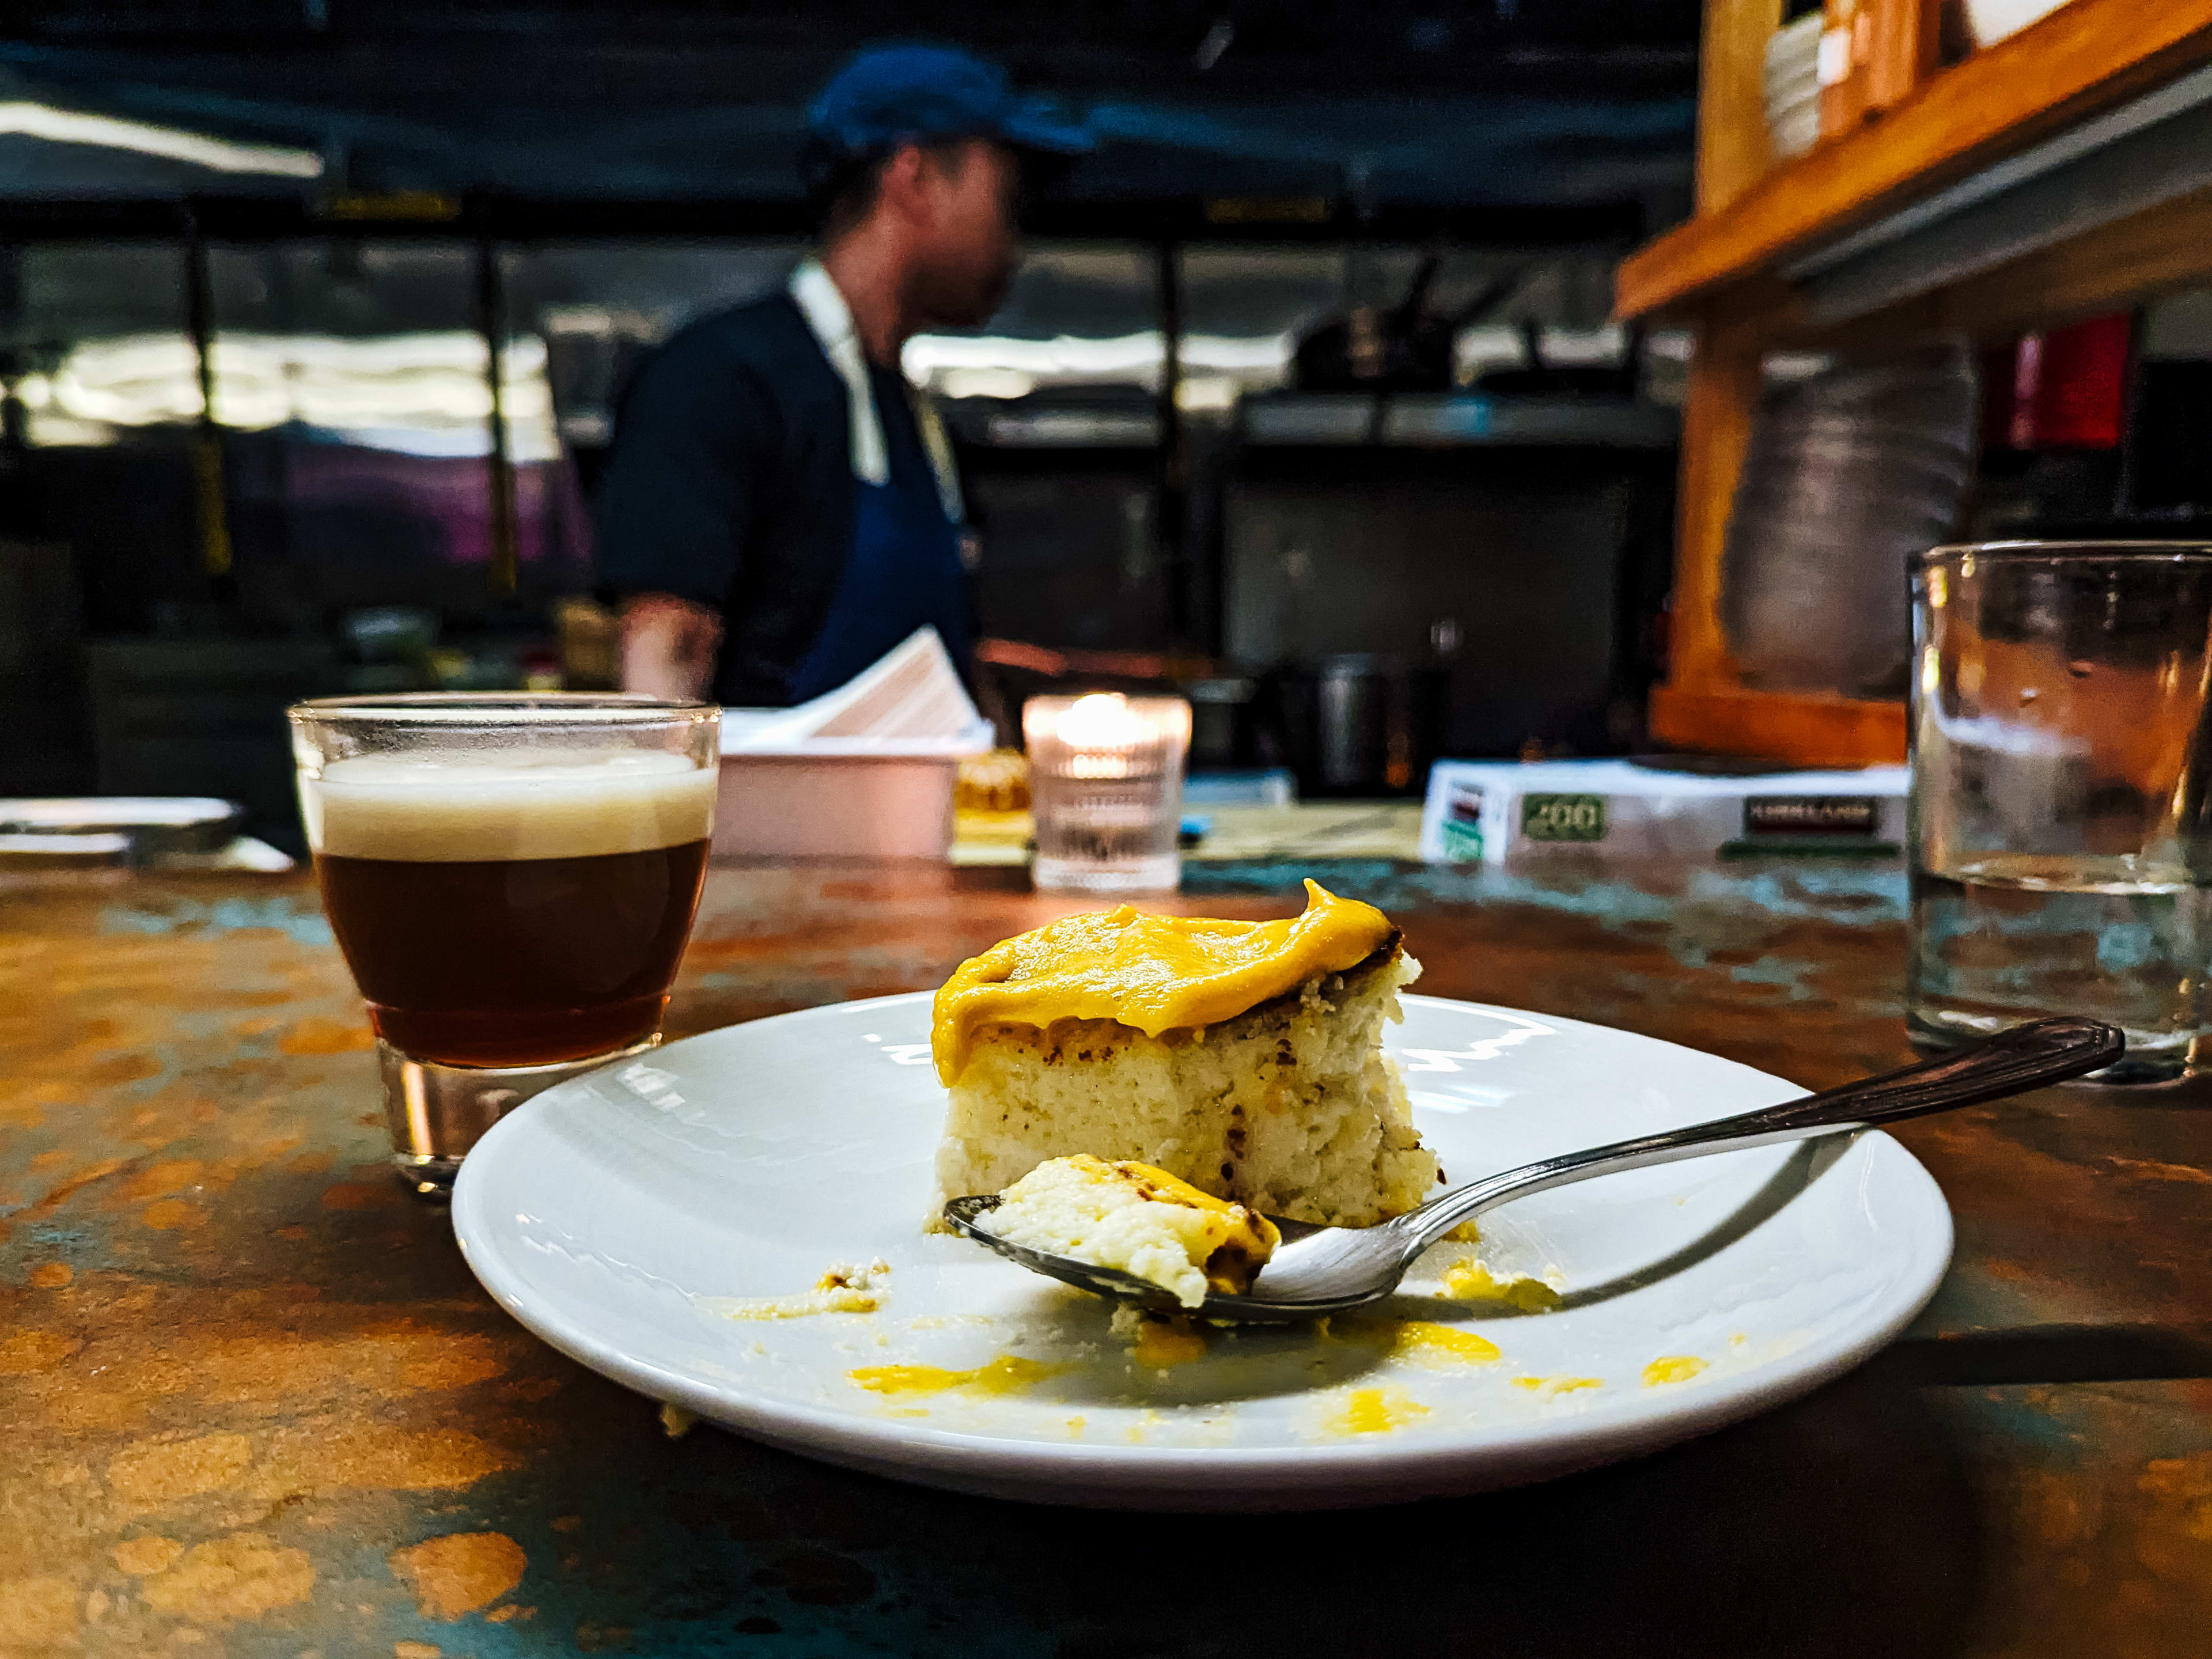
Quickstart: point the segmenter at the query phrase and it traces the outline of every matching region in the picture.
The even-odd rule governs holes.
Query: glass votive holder
[[[1182,778],[1191,730],[1190,704],[1178,697],[1128,697],[1116,692],[1074,696],[1040,696],[1029,699],[1022,714],[1037,844],[1032,879],[1037,890],[1111,893],[1175,890],[1179,884]]]

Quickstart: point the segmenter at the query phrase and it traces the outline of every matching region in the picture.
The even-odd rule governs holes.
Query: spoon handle
[[[2123,1033],[2112,1026],[2076,1017],[2059,1017],[2018,1026],[1972,1047],[1880,1075],[1737,1115],[1550,1158],[1489,1176],[1432,1200],[1392,1224],[1419,1249],[1475,1214],[1505,1200],[1593,1177],[1692,1158],[1863,1128],[2006,1097],[2111,1066],[2125,1050]]]

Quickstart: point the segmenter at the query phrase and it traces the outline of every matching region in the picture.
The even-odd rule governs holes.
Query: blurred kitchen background
[[[624,382],[642,354],[688,319],[781,284],[804,246],[793,167],[805,96],[855,45],[887,35],[958,39],[1088,114],[1104,146],[1032,213],[1027,259],[1003,313],[979,331],[915,339],[907,368],[941,400],[959,444],[981,541],[982,657],[1003,701],[1049,683],[1181,686],[1196,708],[1194,770],[1286,770],[1306,797],[1416,795],[1435,757],[1598,756],[1644,748],[1646,693],[1665,674],[1679,430],[1689,337],[1613,321],[1613,274],[1626,252],[1689,214],[1699,10],[1693,0],[1376,0],[1268,6],[1162,0],[1035,6],[568,0],[446,9],[399,0],[212,0],[159,7],[55,2],[0,30],[0,795],[198,794],[243,801],[253,834],[297,851],[281,707],[323,692],[611,684],[611,635],[592,589],[590,507]],[[2003,532],[2194,514],[2212,410],[2212,298],[2186,298],[2045,342],[1978,343],[1979,422],[1954,519]],[[1826,365],[1782,362],[1776,387],[1818,380]],[[1749,661],[1770,633],[1791,622],[1743,617]],[[1786,580],[1789,548],[1750,550]]]

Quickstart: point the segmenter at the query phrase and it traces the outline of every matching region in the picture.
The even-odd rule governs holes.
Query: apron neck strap
[[[853,475],[859,483],[880,486],[889,482],[888,453],[866,356],[847,301],[819,259],[809,256],[794,270],[787,289],[828,361],[847,387],[849,416],[849,447]],[[947,519],[956,525],[964,523],[964,504],[945,427],[933,403],[906,388]]]

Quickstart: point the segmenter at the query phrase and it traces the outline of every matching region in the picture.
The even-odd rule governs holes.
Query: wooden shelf
[[[1626,261],[1618,276],[1615,305],[1624,318],[1695,312],[1724,289],[1770,271],[1783,258],[1806,251],[2212,59],[2212,0],[2073,0],[2029,28],[1935,76],[1875,122],[1766,173]]]
[[[1730,754],[1769,757],[1808,766],[1851,767],[1905,762],[1907,750],[1906,711],[1903,702],[1762,691],[1737,688],[1697,691],[1662,685],[1650,693],[1650,725],[1652,737],[1676,747]]]
[[[1990,341],[2139,303],[2212,277],[2212,0],[2074,0],[2015,35],[1932,75],[1867,125],[1778,167],[1771,163],[1762,108],[1764,52],[1782,13],[1780,0],[1705,0],[1698,133],[1698,216],[1626,261],[1617,276],[1616,308],[1624,318],[1683,319],[1698,330],[1683,420],[1671,683],[1651,694],[1651,734],[1678,747],[1832,766],[1899,761],[1906,757],[1905,704],[1760,691],[1743,685],[1721,618],[1728,521],[1760,391],[1764,354],[1780,346],[1857,349],[1941,330]]]
[[[1699,118],[1698,216],[1626,261],[1617,277],[1617,310],[1626,318],[1674,317],[1698,329],[1683,422],[1671,683],[1652,693],[1653,736],[1681,747],[1833,765],[1901,761],[1906,753],[1905,704],[1765,692],[1742,685],[1721,617],[1728,523],[1769,350],[1782,346],[1856,349],[1939,330],[1991,340],[2143,303],[2155,295],[2212,281],[2212,0],[2073,0],[2024,31],[1930,76],[1865,126],[1782,166],[1771,165],[1761,106],[1764,51],[1783,9],[1779,0],[1705,0]]]

